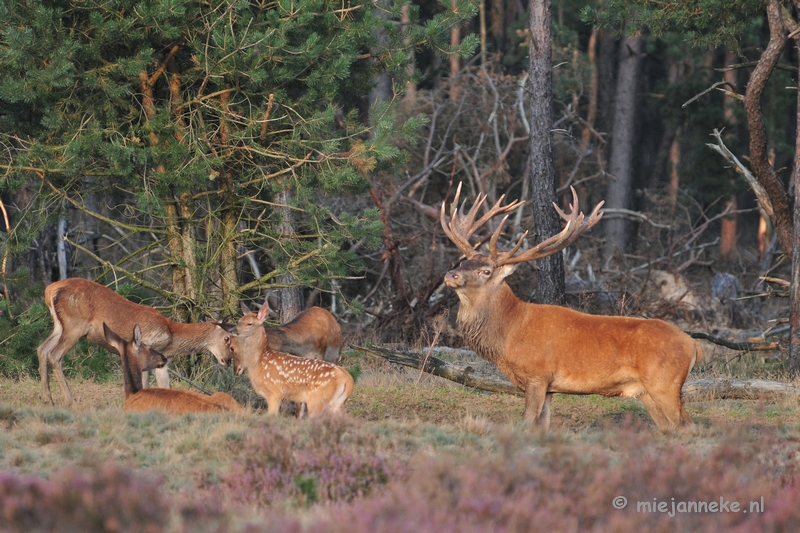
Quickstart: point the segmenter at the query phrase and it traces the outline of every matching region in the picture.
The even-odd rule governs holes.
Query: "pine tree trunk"
[[[735,251],[737,243],[737,216],[735,212],[737,209],[737,201],[734,193],[729,199],[727,203],[733,213],[723,218],[721,223],[720,246],[720,254],[722,259],[726,261],[731,260]],[[736,116],[733,109],[733,105],[736,105],[735,100],[727,95],[723,96],[725,124],[733,126],[737,123]],[[723,79],[733,87],[737,87],[737,69],[724,72]],[[726,66],[737,63],[737,55],[732,51],[727,51],[725,59]]]
[[[551,0],[532,0],[530,7],[530,31],[531,35],[530,54],[530,141],[530,185],[534,224],[534,242],[538,243],[560,231],[560,220],[552,205],[556,200],[556,187],[552,148],[552,63]],[[538,279],[536,301],[546,304],[562,303],[565,293],[563,256],[560,252],[536,261]]]
[[[588,97],[589,101],[587,110],[586,121],[589,127],[583,129],[581,133],[581,153],[585,152],[588,148],[591,136],[591,132],[589,128],[595,128],[598,108],[598,69],[597,54],[599,30],[597,26],[593,26],[588,45],[588,57],[592,68]]]
[[[280,300],[278,312],[280,322],[284,323],[289,321],[299,314],[302,310],[302,291],[301,287],[287,287],[279,290],[279,300]],[[282,206],[280,210],[281,222],[278,229],[281,236],[291,238],[295,233],[295,224],[294,215],[290,207],[291,194],[288,188],[284,186],[281,190],[278,197],[278,203]],[[278,283],[283,284],[290,284],[296,282],[295,277],[290,273],[278,277]]]
[[[796,123],[796,147],[792,180],[794,187],[793,227],[793,240],[791,270],[790,299],[790,319],[789,366],[790,374],[795,377],[800,375],[800,85],[798,85],[797,92]],[[798,64],[800,67],[800,37],[795,37],[798,56]]]
[[[610,179],[606,196],[606,207],[629,209],[633,182],[633,156],[635,148],[635,126],[638,77],[642,42],[641,36],[623,39],[620,51],[620,56],[614,105],[614,114],[612,134],[612,145],[609,166]],[[606,225],[606,234],[607,238],[605,254],[607,261],[625,249],[630,237],[630,223],[623,218],[609,219]]]

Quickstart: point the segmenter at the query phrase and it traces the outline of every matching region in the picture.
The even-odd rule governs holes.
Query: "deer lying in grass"
[[[450,211],[450,222],[446,220],[444,202],[440,214],[443,231],[466,257],[459,267],[446,273],[444,283],[455,290],[460,302],[457,324],[466,341],[479,355],[495,364],[516,386],[525,391],[525,418],[546,431],[549,425],[549,405],[552,394],[599,394],[605,396],[639,397],[660,429],[670,429],[694,424],[682,404],[681,389],[688,374],[702,356],[697,343],[675,326],[661,320],[589,315],[559,306],[526,303],[515,296],[505,280],[520,264],[559,252],[596,223],[602,215],[599,204],[587,219],[579,211],[577,195],[573,189],[573,202],[569,215],[556,208],[567,224],[560,233],[520,253],[526,234],[522,236],[511,251],[497,251],[497,242],[510,212],[523,204],[517,201],[502,207],[503,197],[476,222],[475,217],[487,196],[480,195],[466,216],[458,207],[460,184]],[[490,219],[501,214],[507,214],[491,236],[488,255],[478,253],[468,241],[473,233]]]
[[[220,391],[209,396],[192,391],[158,388],[159,389],[142,388],[142,371],[163,367],[167,362],[166,356],[142,342],[142,332],[137,324],[134,328],[134,339],[129,342],[123,339],[103,322],[104,341],[121,356],[125,395],[124,412],[142,412],[154,410],[161,410],[173,414],[182,414],[190,412],[215,412],[226,411],[241,412],[245,409],[229,395]]]
[[[250,380],[256,392],[267,400],[268,414],[277,415],[282,399],[306,403],[309,417],[315,417],[324,411],[338,412],[351,394],[354,382],[349,373],[341,367],[325,361],[303,358],[272,350],[268,345],[267,334],[263,326],[269,307],[264,305],[258,313],[247,313],[238,322],[235,327],[229,327],[230,335],[230,351],[233,359],[234,373],[239,376],[247,369]]]
[[[341,356],[342,344],[342,338],[341,329],[334,316],[328,311],[319,307],[312,307],[302,312],[289,322],[279,326],[267,326],[266,330],[268,347],[273,350],[299,356],[322,360],[332,363],[337,362]],[[244,315],[251,314],[250,310],[242,301],[241,306]],[[263,307],[269,310],[269,302],[265,300]]]
[[[104,348],[110,349],[105,339],[102,323],[107,323],[113,330],[126,338],[132,338],[135,324],[140,326],[143,342],[160,352],[170,361],[175,357],[208,350],[221,362],[228,356],[228,348],[224,337],[228,335],[213,322],[186,324],[175,322],[165,317],[155,309],[131,302],[104,286],[82,278],[70,278],[46,286],[44,297],[54,323],[53,331],[37,349],[43,398],[46,402],[53,403],[49,382],[48,363],[52,365],[54,375],[68,404],[74,401],[62,369],[63,356],[83,337]],[[167,365],[155,370],[158,387],[169,388],[169,375]],[[148,384],[148,373],[143,376],[143,384]]]

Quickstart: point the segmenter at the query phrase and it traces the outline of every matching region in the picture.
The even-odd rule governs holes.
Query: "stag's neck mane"
[[[474,302],[462,297],[457,317],[457,324],[462,335],[470,348],[480,356],[496,364],[504,358],[504,347],[505,331],[509,324],[513,323],[517,307],[525,304],[515,296],[508,284],[504,282],[488,297]]]

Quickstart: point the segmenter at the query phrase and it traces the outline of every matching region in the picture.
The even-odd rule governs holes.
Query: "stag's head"
[[[568,213],[563,212],[554,202],[554,207],[565,222],[565,226],[561,232],[526,250],[521,250],[528,232],[523,234],[512,249],[507,251],[499,251],[496,246],[510,213],[522,206],[524,202],[515,201],[503,206],[504,195],[476,221],[476,216],[486,200],[486,194],[480,194],[470,210],[465,215],[463,203],[460,209],[458,205],[461,189],[460,183],[450,209],[450,221],[447,220],[444,201],[441,206],[440,219],[443,230],[448,237],[466,257],[460,266],[446,273],[444,280],[446,285],[456,290],[462,303],[474,303],[481,298],[490,296],[517,267],[521,263],[539,259],[561,251],[600,220],[602,213],[600,209],[604,202],[599,203],[588,217],[581,212],[576,191],[572,188],[573,202]],[[501,214],[505,215],[489,239],[489,255],[478,253],[469,241],[474,232],[493,218]]]

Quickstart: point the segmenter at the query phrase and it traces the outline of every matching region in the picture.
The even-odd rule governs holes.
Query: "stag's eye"
[[[487,269],[485,269],[479,272],[483,276],[489,277],[491,275],[491,271]]]

